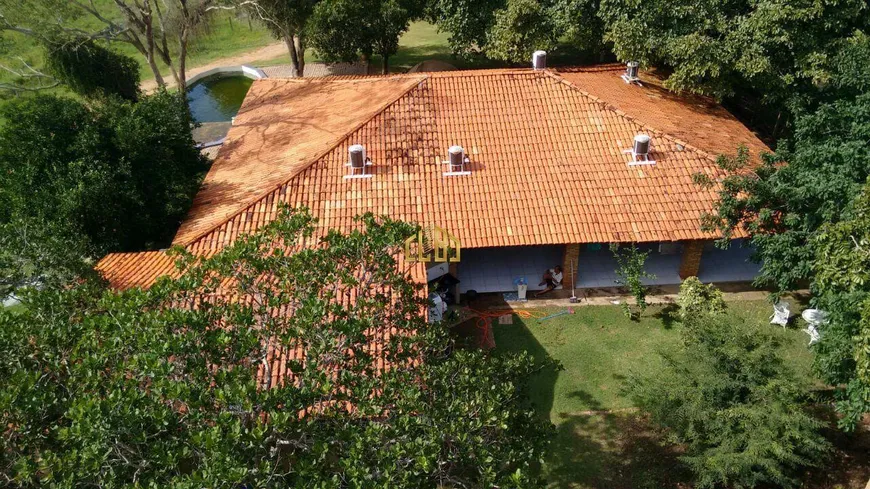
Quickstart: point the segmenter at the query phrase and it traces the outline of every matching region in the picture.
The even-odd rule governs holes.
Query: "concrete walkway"
[[[632,296],[619,288],[607,288],[577,289],[576,294],[580,302],[570,303],[571,291],[567,290],[555,291],[545,298],[535,298],[530,295],[527,302],[506,302],[501,294],[482,294],[471,303],[477,309],[522,309],[546,307],[572,307],[614,305],[626,302],[634,303]],[[719,285],[726,301],[747,301],[768,300],[770,296],[769,291],[755,289],[748,283],[732,283]],[[651,287],[647,296],[647,303],[652,304],[671,304],[676,302],[679,286],[672,286]],[[804,303],[810,298],[809,290],[800,290],[793,293],[787,294],[783,298],[793,304]]]

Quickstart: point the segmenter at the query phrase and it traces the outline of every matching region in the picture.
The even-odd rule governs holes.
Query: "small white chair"
[[[817,309],[807,309],[802,312],[801,316],[808,324],[807,328],[803,331],[810,336],[809,346],[819,341],[820,335],[818,328],[827,322],[827,312]]]
[[[778,301],[774,306],[774,311],[770,318],[771,321],[770,324],[777,324],[786,327],[788,323],[791,316],[790,309],[790,304],[785,301]]]

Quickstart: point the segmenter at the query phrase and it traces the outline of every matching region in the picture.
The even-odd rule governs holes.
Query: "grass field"
[[[217,59],[243,53],[276,41],[263,26],[244,17],[237,18],[236,12],[217,12],[212,16],[211,21],[200,29],[189,46],[188,66],[192,67],[208,63]],[[43,66],[44,57],[43,48],[33,39],[24,35],[8,31],[4,36],[6,45],[0,59],[3,64],[16,68],[20,66],[19,58],[38,68]],[[141,80],[152,79],[153,75],[141,54],[132,46],[125,43],[112,43],[113,48],[136,59],[140,65]],[[82,15],[69,24],[89,32],[102,28],[101,22],[88,15]],[[106,17],[115,20],[120,19],[120,13],[111,0],[95,0],[95,4]],[[13,78],[9,73],[1,72],[0,81],[9,81]],[[170,69],[161,63],[161,72],[168,77]]]
[[[625,378],[632,372],[655,372],[662,364],[656,352],[673,350],[678,346],[681,324],[673,318],[674,307],[651,306],[639,321],[627,320],[619,306],[590,306],[574,308],[575,313],[540,322],[536,319],[521,320],[515,316],[513,325],[494,325],[496,348],[503,351],[526,350],[539,359],[550,357],[561,362],[565,369],[560,372],[542,372],[531,383],[529,395],[541,415],[548,417],[557,426],[557,434],[546,462],[545,470],[552,487],[612,488],[677,487],[690,479],[677,461],[678,451],[664,441],[633,408],[622,390]],[[767,324],[771,306],[765,301],[745,301],[729,303],[729,312],[762,329],[771,332],[782,340],[784,356],[799,375],[809,378],[812,358],[807,346],[808,336],[794,327],[787,329]],[[850,474],[832,472],[818,475],[824,478],[823,483],[806,487],[834,487],[829,477],[839,477],[843,487],[864,487],[850,483]],[[837,460],[851,460],[844,451]],[[859,481],[863,473],[853,476]]]

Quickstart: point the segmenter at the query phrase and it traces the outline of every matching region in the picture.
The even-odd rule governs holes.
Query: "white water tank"
[[[645,134],[639,134],[634,137],[633,149],[633,153],[637,155],[648,155],[650,148],[650,142],[651,140],[649,136]]]
[[[365,150],[364,145],[356,144],[349,147],[349,158],[350,166],[354,169],[360,169],[365,167]]]
[[[532,65],[535,70],[542,70],[546,68],[546,59],[547,55],[546,51],[538,50],[533,53],[532,58]]]

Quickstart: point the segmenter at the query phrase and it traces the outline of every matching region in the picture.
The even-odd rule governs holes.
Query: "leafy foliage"
[[[721,97],[733,95],[739,88],[748,87],[769,100],[816,93],[819,87],[830,81],[834,59],[845,42],[857,32],[868,28],[867,4],[861,0],[839,0],[824,2],[805,0],[718,1],[686,0],[655,2],[639,2],[635,0],[601,0],[600,15],[606,27],[606,39],[612,42],[614,51],[620,59],[636,59],[647,65],[665,67],[673,71],[666,84],[671,88]]]
[[[618,244],[614,243],[609,247],[617,262],[617,266],[616,273],[619,278],[617,284],[626,287],[635,299],[635,303],[639,309],[641,313],[646,310],[647,305],[646,298],[647,289],[642,282],[643,279],[653,279],[655,276],[646,272],[644,266],[650,251],[643,252],[633,243],[629,246],[621,246]],[[623,307],[626,316],[631,317],[633,314],[629,305],[624,302]]]
[[[0,300],[22,288],[33,287],[61,287],[81,279],[98,280],[93,269],[93,264],[88,258],[87,242],[80,236],[67,234],[65,229],[60,229],[50,223],[16,220],[6,223],[0,223]]]
[[[414,0],[324,0],[318,4],[314,10],[309,27],[310,41],[322,58],[328,61],[354,61],[360,56],[369,59],[373,53],[383,57],[383,74],[388,73],[389,67],[388,63],[389,57],[397,52],[399,37],[407,30],[411,20],[420,14]]]
[[[488,31],[485,52],[491,58],[509,61],[521,61],[530,59],[531,49],[542,49],[549,50],[555,45],[557,35],[552,24],[549,20],[549,13],[538,0],[508,0],[504,7],[494,12],[493,22]]]
[[[719,165],[732,173],[723,180],[715,215],[707,215],[704,220],[705,229],[723,231],[725,243],[736,226],[741,225],[751,234],[751,243],[756,249],[756,258],[763,264],[755,284],[762,286],[772,286],[781,291],[792,289],[803,281],[812,279],[813,252],[810,243],[822,224],[840,221],[870,173],[870,168],[865,163],[870,156],[870,93],[852,99],[843,99],[823,106],[798,118],[793,140],[782,142],[775,156],[765,158],[761,164],[756,164],[743,149],[736,158],[719,157]]]
[[[136,101],[139,95],[139,65],[136,60],[108,49],[91,40],[79,41],[75,39],[51,44],[47,47],[47,66],[52,75],[61,81],[76,93],[89,98],[108,95],[116,95],[126,100]]]
[[[206,164],[195,147],[190,133],[191,121],[187,109],[178,101],[179,95],[159,91],[133,104],[112,100],[89,107],[73,99],[45,96],[16,100],[0,108],[0,117],[6,121],[0,131],[0,169],[5,177],[0,184],[0,223],[19,219],[50,224],[56,229],[65,229],[67,235],[84,235],[90,252],[97,254],[108,251],[139,249],[167,242],[187,208]]]
[[[562,39],[581,51],[596,53],[597,57],[604,52],[603,39],[604,26],[597,15],[599,1],[594,0],[437,0],[429,4],[427,17],[450,35],[449,41],[454,52],[461,55],[483,54],[489,58],[512,62],[528,62],[533,51],[539,49],[551,50],[557,47],[557,41]]]
[[[187,272],[178,280],[163,279],[148,291],[95,294],[79,288],[41,292],[21,314],[0,313],[0,421],[7,430],[0,444],[0,467],[7,487],[37,487],[50,483],[61,486],[236,487],[242,486],[348,487],[541,487],[536,468],[552,427],[525,404],[522,393],[530,374],[538,369],[528,355],[489,355],[480,351],[454,351],[445,329],[425,322],[425,296],[397,260],[403,239],[417,230],[409,224],[363,216],[360,229],[344,235],[331,231],[317,247],[297,249],[299,241],[310,238],[314,224],[308,214],[286,211],[256,234],[244,237],[209,259],[198,259],[182,252],[181,265]]]
[[[712,284],[703,284],[696,276],[690,276],[681,283],[679,293],[676,301],[680,309],[679,314],[684,322],[703,315],[713,315],[725,313],[727,307],[721,291]]]
[[[739,319],[726,315],[700,315],[684,324],[682,349],[671,355],[664,355],[665,368],[653,375],[638,373],[631,374],[627,385],[631,398],[657,424],[668,431],[674,442],[685,445],[685,455],[680,458],[694,472],[698,488],[726,487],[747,488],[767,484],[789,487],[798,485],[797,472],[802,467],[818,465],[829,446],[819,433],[821,423],[803,410],[802,399],[807,389],[783,363],[777,340],[769,333],[749,326]]]
[[[844,415],[839,424],[847,430],[854,429],[864,413],[870,412],[870,283],[868,275],[870,268],[870,192],[870,185],[866,187],[853,205],[850,218],[835,224],[828,224],[821,229],[814,242],[816,257],[814,264],[815,280],[812,288],[818,298],[818,306],[828,313],[827,321],[822,327],[821,342],[816,346],[815,369],[825,381],[834,385],[845,385],[845,389],[841,390],[837,410]]]

